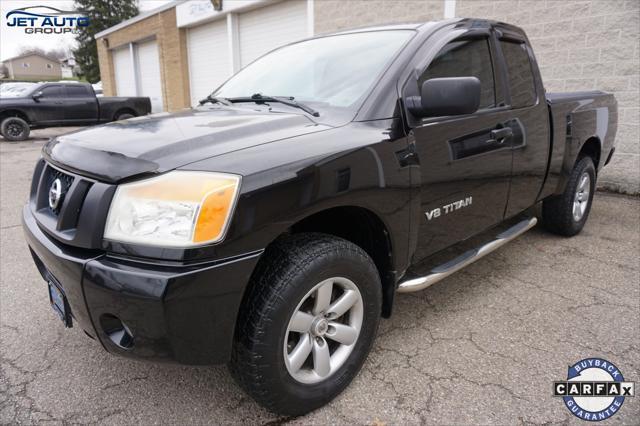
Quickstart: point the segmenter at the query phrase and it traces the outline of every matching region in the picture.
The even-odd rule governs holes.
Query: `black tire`
[[[0,132],[5,139],[9,141],[22,141],[28,139],[30,133],[30,129],[29,125],[26,121],[21,118],[17,117],[6,117],[0,125]]]
[[[578,160],[572,171],[563,194],[548,198],[543,201],[542,210],[543,225],[549,231],[556,234],[566,236],[573,236],[579,233],[583,228],[588,218],[596,186],[596,172],[593,160],[589,157],[584,156]],[[582,196],[586,203],[584,207],[584,211],[579,218],[574,216],[574,202],[576,202],[578,189],[581,183],[583,176],[588,176],[589,180],[589,186],[588,197]]]
[[[370,350],[376,334],[380,318],[382,295],[379,274],[371,258],[359,247],[345,240],[324,234],[306,233],[284,237],[268,247],[252,276],[251,282],[243,301],[236,328],[234,347],[229,368],[239,385],[260,404],[271,411],[283,415],[294,416],[303,415],[328,403],[345,389],[360,370]],[[324,280],[335,276],[344,277],[356,285],[362,297],[363,319],[361,328],[352,350],[342,365],[319,383],[301,383],[290,374],[285,363],[285,337],[288,333],[289,320],[312,289]]]
[[[127,119],[136,117],[135,115],[128,112],[121,112],[123,113],[118,113],[115,118],[115,121],[125,120]]]

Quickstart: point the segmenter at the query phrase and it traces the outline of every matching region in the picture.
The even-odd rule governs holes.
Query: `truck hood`
[[[8,106],[17,101],[23,101],[27,99],[29,97],[21,96],[17,97],[9,96],[1,96],[0,99],[0,107]]]
[[[213,105],[184,111],[172,114],[162,113],[94,127],[61,136],[48,142],[43,149],[43,154],[47,160],[63,168],[104,181],[113,183],[141,174],[165,172],[194,162],[263,144],[329,129],[330,126],[318,124],[301,114],[282,113]]]

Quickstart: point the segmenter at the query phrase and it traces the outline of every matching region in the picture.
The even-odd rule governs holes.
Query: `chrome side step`
[[[497,249],[521,235],[536,225],[537,219],[533,217],[516,224],[500,234],[493,240],[475,249],[470,250],[450,261],[431,269],[431,273],[423,277],[411,278],[400,283],[397,291],[401,293],[413,292],[422,290],[447,277]]]

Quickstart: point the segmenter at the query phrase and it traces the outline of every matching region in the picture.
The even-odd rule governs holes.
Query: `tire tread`
[[[277,240],[268,247],[255,270],[244,298],[236,327],[234,348],[229,366],[230,372],[239,385],[260,404],[274,412],[292,414],[286,396],[273,391],[262,371],[271,368],[259,354],[261,349],[267,349],[261,339],[270,329],[272,313],[286,302],[282,299],[283,289],[291,284],[295,277],[305,273],[304,266],[319,258],[331,254],[343,254],[348,251],[377,272],[370,257],[359,247],[344,239],[320,233],[300,233],[286,236]]]
[[[543,225],[549,231],[556,234],[564,236],[571,236],[575,235],[581,231],[585,224],[589,214],[596,184],[595,179],[595,168],[592,159],[586,155],[579,158],[570,175],[566,185],[565,190],[562,194],[550,197],[543,201],[542,212]],[[581,175],[591,168],[591,191],[589,197],[589,203],[585,212],[581,220],[578,222],[573,221],[573,202],[576,188]]]

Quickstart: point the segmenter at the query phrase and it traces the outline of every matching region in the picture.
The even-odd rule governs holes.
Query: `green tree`
[[[79,27],[79,31],[75,36],[78,46],[73,52],[76,61],[80,69],[80,75],[93,84],[101,79],[99,67],[95,34],[100,32],[136,15],[139,13],[137,0],[75,0],[75,9],[87,15],[90,19],[90,24],[86,27]]]

